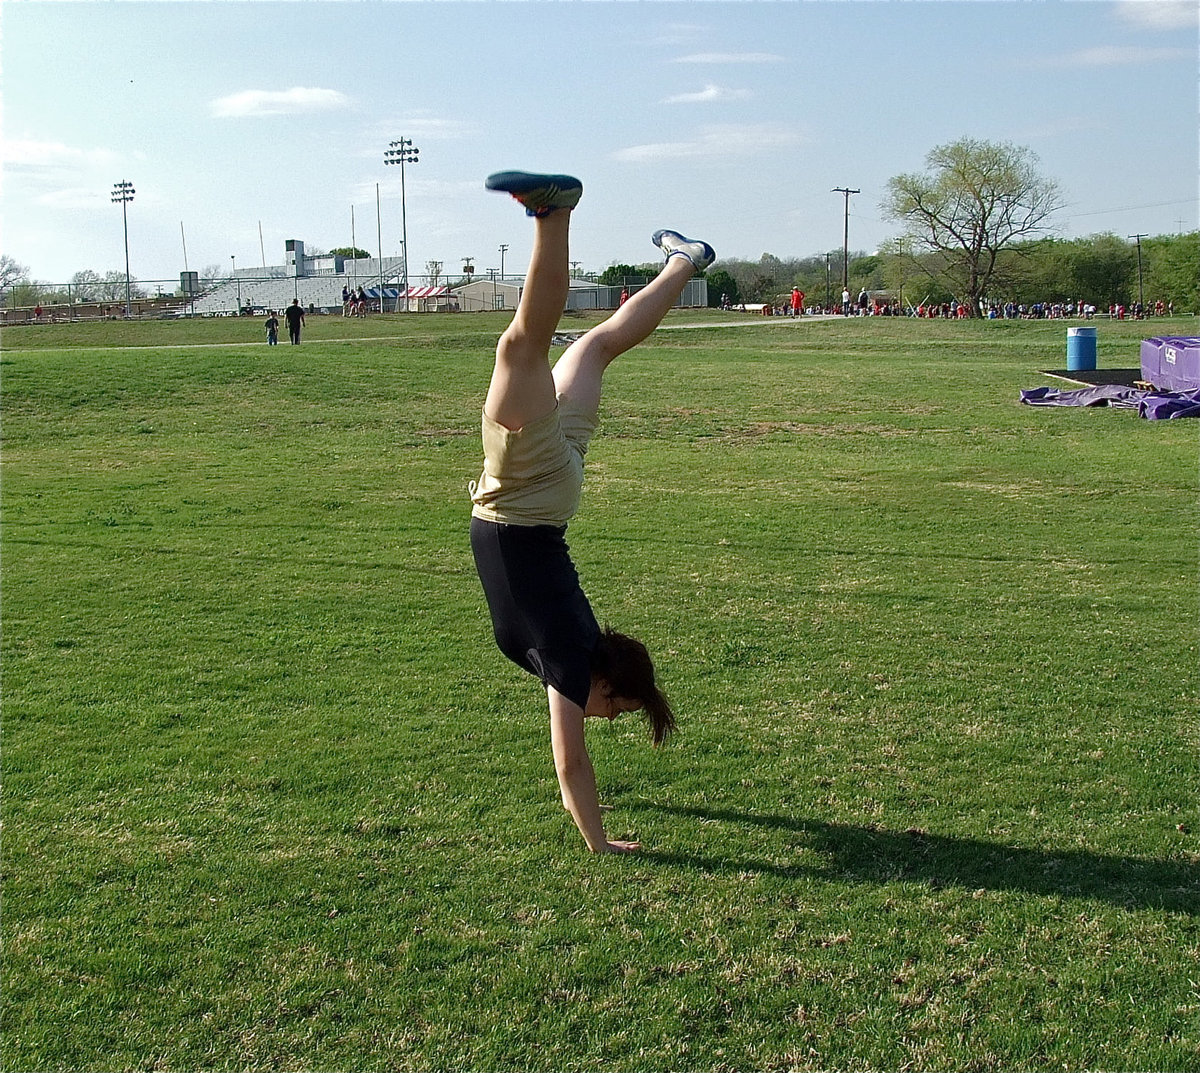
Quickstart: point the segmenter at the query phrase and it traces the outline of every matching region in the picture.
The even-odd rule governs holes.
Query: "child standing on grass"
[[[667,257],[661,273],[608,318],[570,345],[551,369],[548,352],[569,291],[568,237],[571,214],[582,193],[582,184],[571,176],[502,172],[488,177],[487,188],[511,194],[534,219],[534,247],[524,289],[513,320],[500,339],[482,418],[485,464],[480,480],[472,483],[471,544],[500,650],[511,660],[541,680],[547,690],[552,751],[563,803],[592,852],[632,852],[638,843],[609,840],[603,826],[594,772],[585,744],[584,719],[644,710],[653,742],[659,745],[674,728],[674,714],[655,680],[654,666],[642,642],[598,625],[564,541],[567,523],[578,507],[583,477],[583,458],[596,425],[604,371],[614,359],[649,336],[680,297],[688,280],[716,259],[711,247],[668,230],[656,232],[652,240]]]
[[[265,325],[268,345],[278,345],[278,334],[279,322],[273,310],[271,310]]]

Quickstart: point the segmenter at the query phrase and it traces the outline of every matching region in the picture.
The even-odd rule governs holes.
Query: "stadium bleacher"
[[[310,306],[319,311],[341,313],[343,288],[379,287],[381,261],[377,258],[346,261],[344,273],[324,273],[298,277],[279,275],[282,269],[242,270],[195,300],[195,315],[234,315],[240,300],[241,308],[254,310],[281,309],[298,299],[306,311]],[[385,286],[396,283],[403,276],[403,258],[383,258],[382,267]]]

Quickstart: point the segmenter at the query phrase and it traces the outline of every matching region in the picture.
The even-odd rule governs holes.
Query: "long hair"
[[[675,718],[668,700],[656,683],[654,665],[644,644],[634,638],[605,627],[592,657],[592,675],[603,680],[610,686],[611,695],[639,701],[648,723],[650,736],[654,745],[661,745],[675,728]]]

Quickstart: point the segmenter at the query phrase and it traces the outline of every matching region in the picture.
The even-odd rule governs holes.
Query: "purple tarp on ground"
[[[1080,407],[1107,406],[1127,408],[1137,408],[1145,392],[1132,387],[1117,385],[1099,385],[1080,389],[1063,390],[1047,387],[1021,391],[1021,401],[1027,405],[1044,406],[1075,406]]]
[[[1159,392],[1149,393],[1139,406],[1139,413],[1144,417],[1151,420],[1191,417],[1200,417],[1200,389],[1186,392]]]
[[[1043,387],[1021,391],[1021,403],[1035,406],[1065,406],[1086,407],[1107,406],[1119,408],[1137,409],[1140,416],[1150,420],[1170,419],[1188,417],[1200,417],[1200,389],[1182,392],[1149,391],[1118,385],[1100,385],[1079,389],[1065,390]]]
[[[1200,390],[1200,337],[1157,337],[1141,341],[1140,350],[1142,378],[1160,391],[1171,392],[1185,392]]]

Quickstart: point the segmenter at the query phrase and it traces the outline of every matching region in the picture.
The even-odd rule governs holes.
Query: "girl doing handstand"
[[[548,696],[552,751],[563,803],[592,852],[631,852],[638,843],[610,840],[604,830],[594,771],[585,745],[584,720],[589,717],[612,718],[623,712],[644,710],[654,744],[662,743],[674,727],[673,711],[656,683],[653,664],[642,642],[598,625],[569,554],[564,531],[578,505],[583,477],[583,457],[597,422],[603,374],[613,360],[649,336],[680,297],[688,280],[715,260],[712,248],[671,231],[657,231],[652,239],[667,259],[659,275],[609,317],[570,345],[551,369],[549,351],[569,290],[568,236],[571,213],[582,193],[582,184],[571,176],[502,172],[488,177],[487,188],[512,194],[534,219],[535,240],[527,278],[514,319],[501,337],[483,411],[484,470],[472,487],[471,544],[500,650],[543,682]]]

